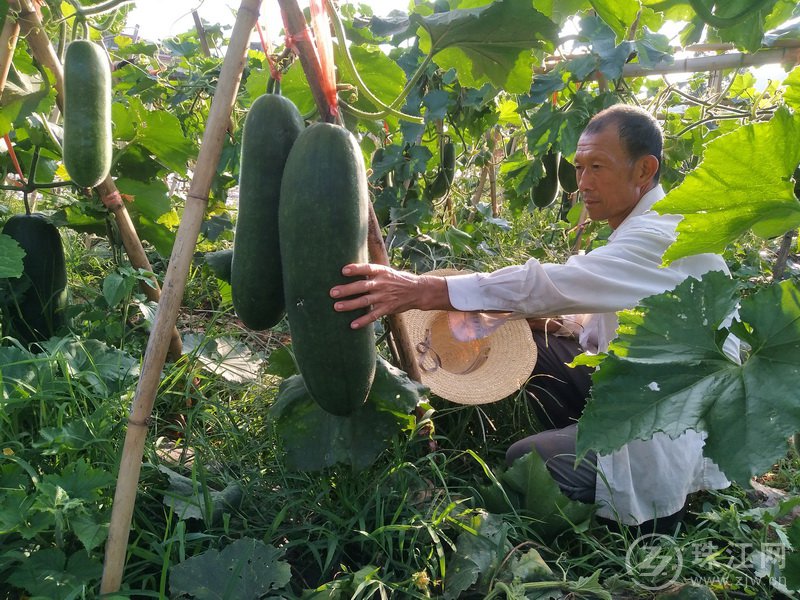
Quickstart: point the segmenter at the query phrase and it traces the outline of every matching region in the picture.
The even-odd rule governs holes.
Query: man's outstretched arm
[[[330,292],[331,297],[335,299],[334,310],[341,312],[368,307],[370,312],[352,321],[351,327],[360,328],[384,316],[403,312],[410,309],[431,310],[452,310],[445,278],[431,275],[417,275],[374,264],[348,264],[342,270],[343,276],[364,278],[349,283],[333,287]]]

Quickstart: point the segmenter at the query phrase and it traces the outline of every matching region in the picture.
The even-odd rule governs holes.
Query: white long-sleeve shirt
[[[455,309],[467,311],[510,311],[521,317],[548,317],[571,314],[567,321],[576,324],[581,347],[587,352],[604,352],[615,335],[618,324],[616,311],[635,307],[643,298],[672,289],[689,276],[698,278],[712,270],[728,271],[723,259],[714,253],[691,256],[661,267],[663,254],[676,237],[675,229],[681,217],[677,215],[658,215],[651,206],[666,195],[660,185],[646,193],[631,213],[610,236],[607,244],[587,254],[570,257],[565,264],[544,264],[532,258],[523,265],[507,267],[488,274],[480,273],[447,277],[449,299]],[[668,516],[681,509],[688,494],[701,489],[717,489],[727,487],[729,483],[717,466],[702,455],[704,434],[688,431],[674,440],[662,433],[656,433],[652,439],[632,441],[609,455],[598,455],[596,494],[599,515],[633,525],[658,517]],[[738,361],[738,341],[731,337],[725,344],[726,353]]]

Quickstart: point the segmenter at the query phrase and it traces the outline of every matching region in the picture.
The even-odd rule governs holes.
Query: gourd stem
[[[376,96],[368,87],[359,74],[348,49],[346,37],[342,22],[337,12],[333,6],[331,0],[326,0],[326,5],[333,25],[337,40],[337,52],[343,65],[353,80],[357,88],[366,98],[371,103],[382,110],[377,113],[364,113],[374,115],[374,118],[383,118],[389,115],[416,123],[423,124],[424,120],[420,117],[406,114],[398,110],[391,105],[387,105]]]

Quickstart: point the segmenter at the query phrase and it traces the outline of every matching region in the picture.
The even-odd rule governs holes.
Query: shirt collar
[[[613,238],[614,234],[633,218],[641,215],[651,210],[654,204],[665,197],[665,193],[661,185],[657,184],[654,188],[645,193],[630,213],[620,225],[612,233],[609,239]]]

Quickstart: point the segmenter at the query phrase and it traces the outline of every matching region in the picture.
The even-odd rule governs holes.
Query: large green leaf
[[[377,47],[354,46],[350,46],[350,53],[357,70],[367,87],[381,100],[387,104],[392,103],[400,94],[404,86],[405,74],[399,66]],[[341,81],[345,83],[354,83],[350,78],[345,76]],[[377,110],[366,102],[364,107],[368,110]],[[356,106],[360,107],[364,100],[360,99]]]
[[[770,121],[741,127],[708,143],[701,164],[685,178],[683,183],[670,191],[654,208],[661,213],[681,214],[685,217],[678,226],[678,239],[665,253],[664,259],[667,263],[685,256],[707,252],[719,252],[749,229],[763,237],[774,237],[800,225],[800,202],[795,197],[791,177],[800,162],[800,114],[792,114],[781,108]]]
[[[583,524],[588,520],[593,512],[592,505],[571,500],[563,494],[537,452],[530,452],[517,460],[506,470],[498,471],[494,482],[487,486],[478,486],[486,509],[492,512],[501,514],[513,511],[520,511],[533,519],[529,525],[544,541],[549,542],[563,532]]]
[[[643,300],[640,309],[620,313],[619,339],[612,343],[593,380],[592,397],[579,423],[578,453],[593,449],[604,455],[635,439],[648,439],[659,430],[674,438],[689,429],[708,432],[705,454],[716,462],[730,479],[745,484],[752,475],[765,472],[785,451],[787,437],[800,429],[800,409],[795,402],[800,381],[800,290],[790,281],[767,287],[741,302],[739,313],[743,324],[734,322],[733,332],[751,347],[741,366],[722,353],[721,346],[729,330],[720,326],[735,309],[738,301],[735,282],[720,272],[711,272],[700,281],[690,278],[672,291]]]
[[[460,82],[466,86],[477,88],[488,82],[513,93],[525,93],[531,86],[532,48],[550,49],[557,38],[558,30],[557,25],[534,8],[531,0],[500,0],[484,7],[453,10],[423,17],[415,13],[410,19],[419,25],[420,49],[436,55],[435,59],[438,65],[445,70],[453,68],[457,71]]]
[[[140,144],[146,148],[163,164],[179,174],[186,174],[188,161],[194,157],[196,149],[194,144],[188,139],[176,116],[165,111],[147,111],[144,116],[144,120],[137,134],[137,138]]]
[[[403,428],[413,426],[413,418],[407,414],[418,404],[424,388],[411,380],[400,370],[379,359],[376,368],[375,378],[366,404],[347,417],[335,416],[323,410],[309,395],[299,374],[282,381],[277,399],[270,412],[285,451],[287,467],[294,470],[320,470],[338,463],[348,464],[357,469],[370,465],[381,451],[387,447],[387,440]]]
[[[125,105],[117,103],[112,104],[112,117],[115,137],[141,146],[151,153],[161,164],[179,174],[186,175],[188,161],[196,155],[196,146],[187,136],[175,114],[162,110],[149,110],[137,96],[127,96]]]
[[[17,278],[21,276],[23,272],[23,259],[25,252],[13,238],[4,234],[0,234],[0,278]]]
[[[221,600],[234,597],[241,600],[257,600],[272,591],[283,587],[291,580],[291,569],[287,561],[279,560],[283,555],[283,551],[267,545],[262,541],[250,538],[243,538],[232,543],[220,551],[212,548],[201,554],[187,559],[171,568],[169,581],[171,596],[176,598],[188,595],[197,600]]]

